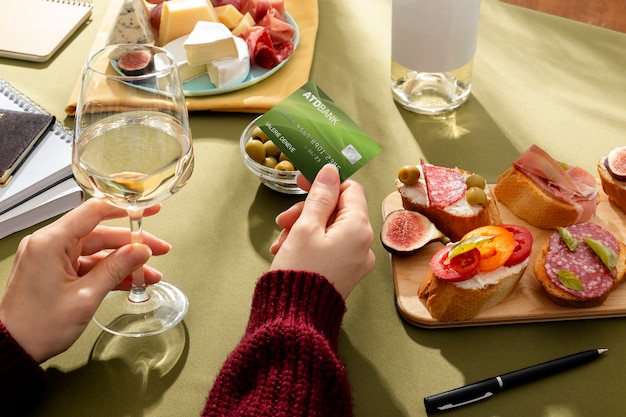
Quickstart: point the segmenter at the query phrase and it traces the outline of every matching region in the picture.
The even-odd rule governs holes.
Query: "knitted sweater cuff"
[[[275,270],[264,274],[257,283],[253,299],[251,313],[247,331],[252,332],[260,326],[272,321],[291,322],[309,326],[326,335],[332,348],[337,352],[337,343],[341,322],[346,309],[344,300],[331,283],[322,276],[312,272],[287,270]]]
[[[0,398],[4,406],[16,405],[25,400],[29,404],[41,395],[45,389],[46,383],[46,376],[44,371],[34,359],[18,344],[5,327],[0,321]],[[21,407],[25,407],[24,402]]]

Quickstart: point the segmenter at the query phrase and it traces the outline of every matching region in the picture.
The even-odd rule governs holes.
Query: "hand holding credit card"
[[[308,82],[259,118],[256,123],[281,150],[301,173],[311,182],[323,166],[330,163],[336,165],[342,181],[349,177],[381,152],[379,146],[361,129],[313,82]]]

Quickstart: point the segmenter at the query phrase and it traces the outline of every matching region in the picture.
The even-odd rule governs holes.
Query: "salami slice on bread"
[[[596,207],[599,202],[596,180],[586,171],[578,167],[565,167],[534,144],[504,172],[499,177],[494,191],[498,201],[506,205],[512,213],[536,227],[550,229],[587,221],[594,216]]]
[[[501,223],[499,209],[488,185],[484,184],[484,191],[487,198],[485,205],[479,204],[472,205],[467,202],[466,196],[467,190],[466,179],[474,173],[457,168],[453,169],[427,164],[421,164],[417,166],[420,171],[419,179],[416,184],[408,185],[396,178],[396,187],[402,198],[403,207],[408,210],[416,211],[427,217],[438,229],[452,241],[457,241],[469,231],[481,226]]]
[[[581,308],[594,307],[603,304],[611,292],[619,286],[626,275],[626,246],[607,230],[594,223],[587,222],[573,225],[564,228],[570,237],[566,240],[556,230],[542,246],[533,266],[535,276],[542,285],[550,299],[561,306]],[[609,269],[603,260],[583,238],[588,238],[600,243],[615,254],[615,266]],[[566,241],[576,241],[576,248],[571,250]]]

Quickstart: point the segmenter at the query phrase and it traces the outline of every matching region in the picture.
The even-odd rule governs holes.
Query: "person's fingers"
[[[147,265],[143,265],[144,273],[144,277],[146,285],[151,285],[156,283],[160,281],[163,275],[157,270]],[[127,291],[131,289],[133,278],[132,280],[132,275],[129,275],[119,284],[116,286],[115,290],[120,290]]]
[[[278,226],[284,229],[290,229],[299,217],[302,211],[304,204],[304,200],[296,203],[286,210],[282,212],[276,217],[275,221]]]
[[[131,235],[129,228],[110,227],[99,225],[82,240],[82,255],[89,255],[94,254],[102,250],[111,249],[115,249],[130,243]],[[165,241],[149,233],[150,232],[142,232],[143,239],[142,243],[148,245],[151,249],[154,256],[162,255],[168,253],[172,246]]]
[[[41,229],[55,236],[60,237],[64,241],[80,239],[85,236],[95,228],[101,221],[128,216],[127,212],[120,208],[116,207],[94,198],[91,198],[53,223]],[[156,205],[144,211],[144,216],[156,214],[160,209],[160,205]]]
[[[270,246],[270,252],[275,255],[278,251],[286,239],[289,233],[288,229],[283,229],[275,240]]]
[[[95,295],[102,299],[107,293],[115,288],[128,276],[135,270],[145,264],[152,254],[149,246],[142,244],[131,244],[122,247],[111,253],[95,265],[84,278],[86,286],[93,291]]]
[[[327,164],[319,171],[306,199],[302,212],[299,218],[301,224],[310,226],[313,225],[321,225],[324,229],[336,209],[340,191],[340,181],[337,169],[334,165]]]
[[[309,181],[304,175],[300,173],[300,174],[297,175],[296,180],[298,187],[307,192],[310,190],[312,184]]]
[[[89,256],[82,256],[79,260],[79,264],[77,271],[78,276],[82,276],[88,273],[100,262],[110,254],[110,253],[102,251]],[[162,277],[162,273],[156,269],[148,265],[143,265],[145,282],[149,285],[158,282]],[[125,280],[115,289],[129,289],[132,281],[132,274],[123,279]],[[128,285],[125,284],[128,280]]]

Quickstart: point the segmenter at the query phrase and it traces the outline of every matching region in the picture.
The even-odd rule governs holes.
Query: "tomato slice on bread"
[[[479,250],[475,248],[469,251],[450,258],[449,259],[448,255],[452,246],[448,245],[439,250],[430,260],[430,267],[434,274],[440,279],[444,281],[454,282],[463,281],[472,278],[478,272],[480,263],[480,254]]]
[[[492,238],[481,243],[477,248],[480,253],[480,261],[479,270],[482,272],[492,271],[504,265],[508,260],[514,251],[515,247],[515,240],[513,234],[505,228],[498,226],[493,226],[490,225],[477,228],[467,233],[463,238],[464,239],[471,237],[482,236],[492,236]]]
[[[498,225],[512,233],[515,240],[515,248],[509,259],[505,262],[504,266],[513,266],[525,260],[530,254],[532,249],[533,239],[532,233],[525,227],[517,225],[505,224],[507,225]]]

